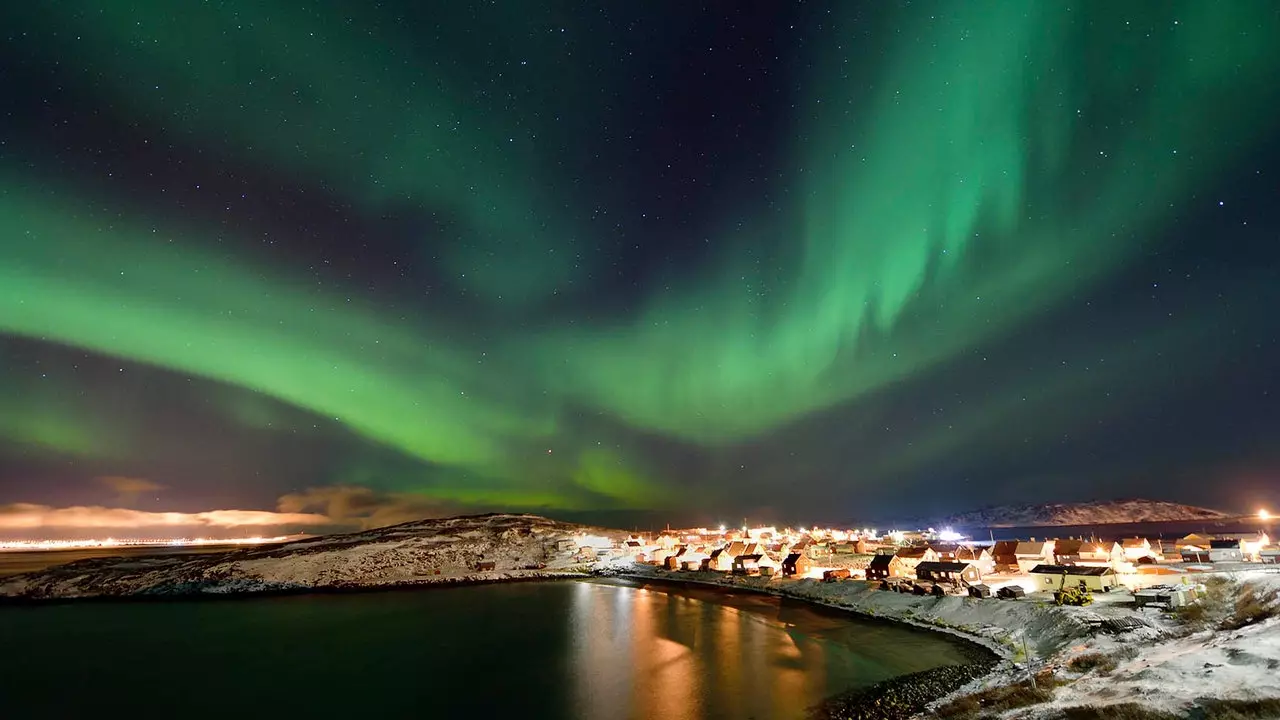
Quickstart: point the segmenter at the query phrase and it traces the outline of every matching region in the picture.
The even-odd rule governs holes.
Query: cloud
[[[363,529],[381,527],[431,517],[438,517],[456,514],[457,508],[433,499],[410,493],[387,493],[360,486],[341,485],[312,488],[279,497],[278,509],[281,514],[310,513],[321,513],[336,525],[356,525]]]
[[[76,506],[59,508],[27,503],[0,505],[0,530],[24,530],[47,529],[69,530],[84,529],[152,529],[160,528],[227,529],[250,527],[311,526],[330,524],[330,519],[324,515],[250,510],[216,510],[194,513],[172,512],[153,512],[97,506]]]
[[[107,476],[94,479],[97,483],[101,484],[122,495],[128,495],[160,491],[167,486],[146,479],[118,476]]]

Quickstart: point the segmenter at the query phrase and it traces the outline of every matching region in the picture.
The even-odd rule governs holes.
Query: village
[[[1189,588],[1197,584],[1196,574],[1234,572],[1280,563],[1280,548],[1264,531],[1210,535],[1191,534],[1173,541],[1140,537],[1111,540],[1075,537],[973,542],[947,530],[879,533],[873,530],[800,529],[761,526],[737,528],[669,530],[654,535],[636,534],[605,549],[587,542],[581,549],[585,554],[648,566],[659,573],[748,576],[781,581],[807,579],[835,582],[866,581],[884,589],[921,595],[1013,598],[1050,595],[1061,604],[1088,604],[1096,593],[1111,594],[1113,600],[1134,600],[1176,607],[1195,598]],[[1165,593],[1145,592],[1161,589],[1171,590]]]

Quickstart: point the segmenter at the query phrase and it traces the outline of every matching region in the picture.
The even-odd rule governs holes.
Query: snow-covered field
[[[0,580],[0,597],[31,600],[102,597],[140,597],[174,595],[213,595],[408,586],[553,577],[580,574],[581,566],[573,557],[580,538],[606,536],[610,531],[555,521],[532,515],[499,514],[420,521],[358,533],[328,536],[288,544],[201,555],[116,558],[84,560]]]

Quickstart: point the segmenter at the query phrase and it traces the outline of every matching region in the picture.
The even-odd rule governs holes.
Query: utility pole
[[[1037,687],[1035,678],[1031,668],[1031,656],[1030,656],[1026,640],[1026,630],[1024,627],[1024,631],[1022,634],[1022,643],[1028,677],[1032,690],[1036,691]]]

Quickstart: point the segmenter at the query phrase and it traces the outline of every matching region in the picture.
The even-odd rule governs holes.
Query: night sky
[[[1280,6],[1273,2],[632,2],[118,2],[4,3],[0,11],[0,519],[76,505],[150,511],[277,510],[346,519],[517,508],[586,519],[839,521],[957,511],[992,503],[1143,496],[1241,510],[1280,500]]]

